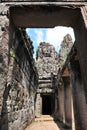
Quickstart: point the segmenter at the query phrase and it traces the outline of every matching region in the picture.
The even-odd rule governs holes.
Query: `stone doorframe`
[[[10,48],[15,34],[14,26],[15,27],[19,28],[22,27],[24,28],[29,27],[48,27],[63,26],[72,27],[74,30],[76,40],[76,44],[78,52],[80,65],[81,69],[82,78],[85,92],[86,102],[87,100],[87,77],[87,49],[86,51],[87,45],[87,6],[85,3],[77,2],[73,3],[73,7],[72,4],[69,2],[65,3],[65,2],[43,2],[27,2],[19,3],[15,2],[13,3],[1,3],[0,6],[0,27],[1,25],[0,32],[0,45],[2,52],[0,50],[0,54],[4,57],[2,58],[7,62],[4,62],[6,66],[4,70],[5,75],[4,76],[4,77],[8,78],[6,77],[7,71],[7,69],[9,65],[9,57],[8,59],[9,52],[9,46]],[[6,32],[9,34],[8,39],[6,42],[7,48],[8,48],[6,51],[5,48],[3,46],[4,40],[6,39],[5,35],[6,29],[6,23],[9,27],[9,32]],[[0,91],[2,96],[4,89],[5,85],[5,81],[2,80],[3,78],[2,72],[4,71],[2,69],[0,75],[1,76],[0,81],[0,87],[1,85],[3,89],[0,89],[3,91]],[[87,129],[86,122],[87,122],[86,119],[85,120],[85,122],[83,122],[84,130],[86,130]],[[84,118],[87,118],[87,116],[84,117]],[[8,56],[7,54],[8,52]],[[87,115],[87,113],[85,114]],[[84,116],[83,114],[82,116]]]

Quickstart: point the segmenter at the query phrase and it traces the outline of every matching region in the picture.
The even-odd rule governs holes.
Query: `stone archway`
[[[15,33],[15,27],[18,28],[35,27],[52,27],[60,25],[61,26],[69,26],[73,27],[74,31],[75,31],[76,43],[77,48],[79,57],[79,62],[81,69],[82,78],[83,84],[83,88],[85,91],[85,100],[87,97],[87,77],[87,73],[86,69],[87,63],[87,50],[86,52],[87,44],[87,22],[86,17],[87,19],[87,12],[86,14],[87,7],[83,4],[74,4],[74,6],[73,6],[69,3],[68,2],[65,6],[63,2],[59,4],[55,2],[56,3],[49,3],[45,2],[47,3],[38,3],[34,4],[32,3],[28,5],[24,4],[22,6],[15,4],[17,5],[13,5],[9,4],[8,9],[10,10],[9,17],[10,24],[9,39],[9,47],[13,46],[12,45],[12,43]],[[86,122],[87,114],[85,110],[85,117],[83,112],[81,113],[84,120],[84,123],[82,119],[81,121],[83,126],[83,128],[85,130],[87,129]],[[7,19],[6,15],[8,15],[9,14],[4,11],[4,14],[0,11],[2,15],[1,17],[0,15],[0,20],[4,19],[6,23]],[[3,88],[4,88],[5,81],[3,81],[3,83],[1,81],[1,85],[3,84]],[[84,106],[86,109],[86,103],[85,101]],[[3,22],[1,26],[5,26]],[[6,38],[3,38],[2,42]],[[77,122],[79,123],[79,121],[77,118]],[[77,99],[74,99],[74,103],[76,100]],[[4,29],[3,27],[2,31]],[[76,106],[76,104],[73,105]],[[2,38],[2,33],[1,36]],[[2,76],[1,79],[2,81]],[[3,89],[2,91],[3,94]],[[81,95],[81,90],[80,93]],[[78,111],[77,109],[76,111]],[[78,126],[77,127],[78,129]]]

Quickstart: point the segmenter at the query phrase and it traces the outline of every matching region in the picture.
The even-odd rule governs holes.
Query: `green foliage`
[[[11,48],[10,52],[10,56],[14,58],[15,58],[15,55],[13,50]]]

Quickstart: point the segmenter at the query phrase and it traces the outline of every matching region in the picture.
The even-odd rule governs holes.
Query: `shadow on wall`
[[[10,63],[9,68],[10,68],[8,72],[8,76],[7,77],[10,83],[9,84],[8,86],[6,82],[5,89],[3,95],[3,102],[1,116],[0,127],[1,125],[0,130],[7,130],[11,129],[14,130],[21,128],[21,130],[25,128],[22,128],[22,124],[23,125],[24,125],[23,127],[25,127],[28,121],[29,116],[28,113],[26,117],[26,114],[28,109],[27,108],[27,104],[24,104],[27,102],[28,104],[28,102],[27,97],[29,100],[28,96],[29,98],[29,93],[28,88],[24,87],[22,84],[22,78],[21,67],[17,62],[15,58],[11,57],[10,58]],[[22,64],[22,60],[20,60],[20,64]],[[25,101],[26,99],[27,101]],[[25,121],[25,124],[24,123]]]
[[[9,84],[8,87],[6,83],[5,88],[3,96],[3,103],[2,107],[1,116],[0,127],[1,125],[0,130],[8,130],[8,114],[7,105],[7,101],[10,89],[11,89],[11,86]]]
[[[18,71],[15,73],[15,69],[18,70],[16,68],[15,68],[17,63],[16,64],[15,58],[14,60],[11,56],[10,59],[10,66],[9,64],[10,68],[9,66],[10,70],[9,68],[7,76],[7,81],[5,81],[10,83],[8,85],[6,82],[5,87],[5,89],[3,94],[3,98],[1,116],[0,127],[1,125],[0,130],[9,130],[10,125],[13,127],[12,124],[14,122],[16,113],[15,112],[19,110],[17,108],[16,110],[17,104],[16,105],[17,94],[18,86],[18,82],[15,82],[14,78],[16,73],[18,73]],[[13,130],[13,128],[11,128],[12,130]],[[9,122],[10,124],[9,126]]]

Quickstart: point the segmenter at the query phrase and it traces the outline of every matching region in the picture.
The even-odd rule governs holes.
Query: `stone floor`
[[[68,129],[63,127],[65,126],[61,123],[57,121],[54,121],[52,117],[48,116],[43,116],[40,118],[36,118],[35,121],[36,122],[34,122],[24,130],[72,130],[68,128]]]

